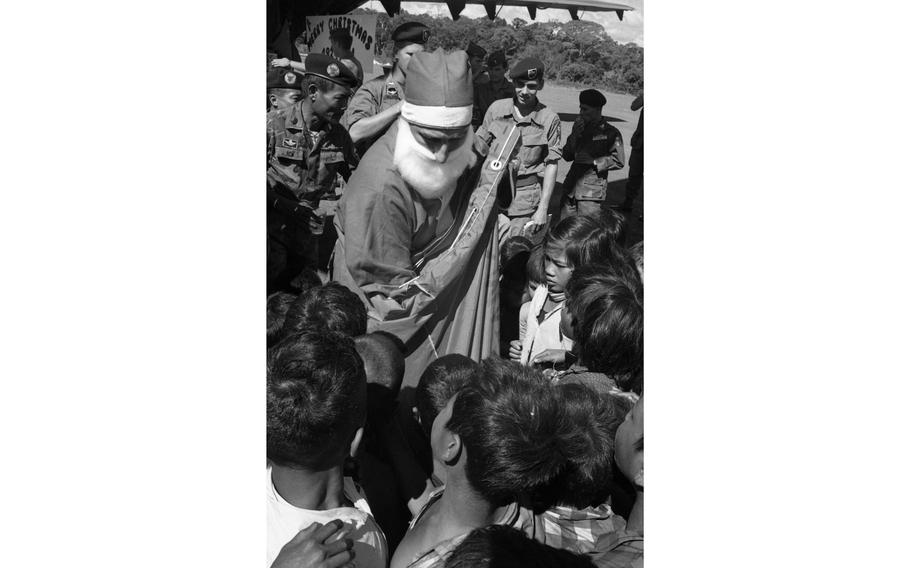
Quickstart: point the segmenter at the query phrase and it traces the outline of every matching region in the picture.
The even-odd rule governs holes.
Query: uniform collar
[[[309,119],[314,115],[309,109],[305,107],[305,101],[301,100],[289,108],[285,117],[285,127],[289,129],[308,130],[307,124]],[[328,133],[332,132],[332,121],[325,120],[318,131]]]
[[[521,120],[515,120],[519,124],[530,122],[542,127],[543,125],[538,118],[539,112],[546,107],[539,100],[532,111]],[[514,97],[513,100],[513,104],[508,108],[508,113],[503,116],[510,116],[514,117],[517,112],[517,109],[514,103]]]

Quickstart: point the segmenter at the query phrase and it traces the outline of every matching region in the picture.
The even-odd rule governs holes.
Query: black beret
[[[313,75],[318,76],[340,85],[353,89],[357,84],[357,77],[351,72],[349,68],[336,58],[320,53],[311,53],[306,57],[305,64],[306,70],[304,75]]]
[[[606,102],[606,98],[599,91],[592,89],[583,90],[579,95],[579,103],[591,107],[602,107]]]
[[[428,40],[430,33],[429,27],[419,22],[407,22],[398,26],[393,32],[391,37],[394,42],[407,42],[421,44],[425,44]]]
[[[301,90],[302,74],[289,69],[274,67],[268,70],[267,89],[286,89]]]
[[[350,31],[346,28],[335,28],[330,31],[329,38],[335,38],[337,37],[342,38],[352,38]]]
[[[471,57],[481,57],[481,58],[486,56],[486,50],[472,41],[471,41],[466,49],[467,54]]]
[[[522,60],[510,70],[510,78],[513,80],[519,79],[524,80],[537,80],[539,81],[544,79],[544,65],[540,60],[534,57],[530,57]]]
[[[508,67],[508,63],[505,54],[502,50],[497,50],[490,55],[487,61],[488,67],[500,66],[504,67]]]

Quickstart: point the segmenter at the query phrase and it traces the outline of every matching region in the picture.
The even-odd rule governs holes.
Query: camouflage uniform
[[[319,249],[332,250],[334,234],[331,221],[325,224],[326,210],[337,202],[336,177],[339,173],[346,179],[359,162],[348,132],[338,124],[326,122],[317,133],[307,130],[307,116],[302,101],[286,109],[270,112],[267,117],[267,172],[269,257],[268,261],[270,290],[278,288],[295,276],[303,268],[324,268],[328,263],[328,258],[320,259]]]
[[[624,166],[625,158],[622,136],[618,129],[608,123],[605,117],[601,117],[595,124],[586,124],[580,119],[576,119],[571,133],[563,149],[563,158],[573,163],[563,183],[563,194],[561,218],[576,215],[599,216],[606,195],[608,171],[620,169]]]

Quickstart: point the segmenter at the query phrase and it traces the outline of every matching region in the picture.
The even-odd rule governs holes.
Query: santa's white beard
[[[473,131],[468,128],[468,135],[460,147],[448,155],[444,163],[437,162],[432,152],[415,139],[407,122],[399,117],[398,129],[393,157],[393,164],[406,183],[413,188],[423,199],[439,199],[455,190],[456,181],[466,169],[474,164],[475,158],[473,151]]]

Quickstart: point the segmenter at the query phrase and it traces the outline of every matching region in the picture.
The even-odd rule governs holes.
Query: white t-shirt
[[[386,568],[388,561],[388,550],[385,537],[372,515],[367,502],[352,479],[348,477],[344,478],[344,495],[355,507],[344,507],[320,511],[303,509],[293,506],[280,496],[274,486],[271,476],[271,467],[267,467],[267,567],[272,564],[283,546],[301,531],[315,521],[324,524],[334,519],[338,519],[355,528],[347,536],[354,541],[355,558],[358,568]]]

